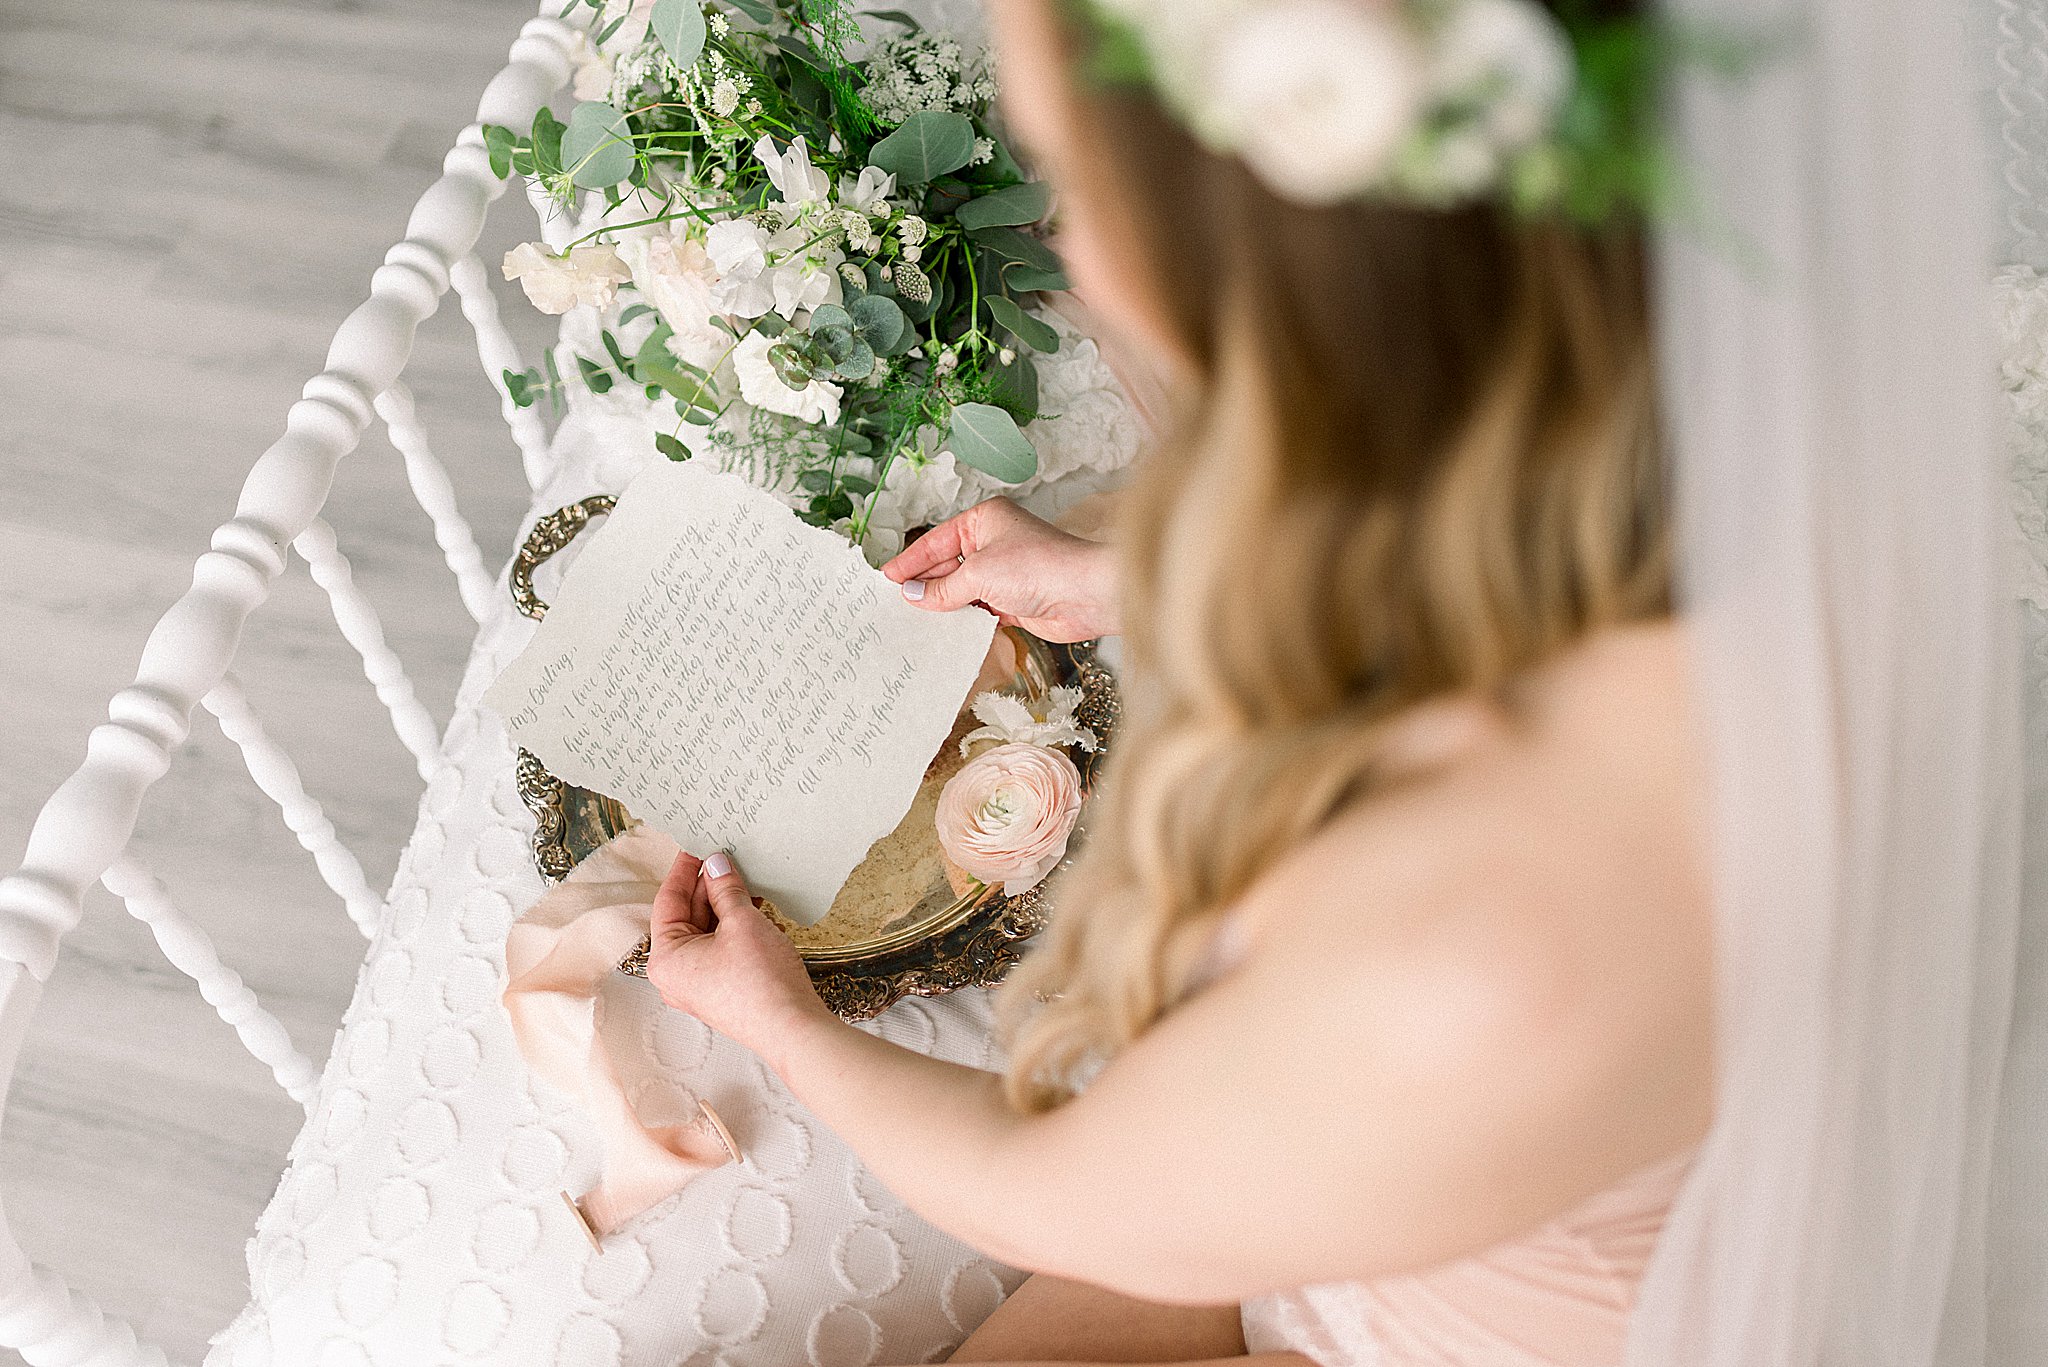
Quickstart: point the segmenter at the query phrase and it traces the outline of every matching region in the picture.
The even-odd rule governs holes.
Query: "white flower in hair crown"
[[[1441,208],[1501,195],[1526,203],[1557,197],[1560,166],[1550,151],[1579,77],[1573,38],[1551,12],[1532,0],[1080,0],[1080,16],[1095,28],[1098,75],[1148,85],[1210,150],[1242,159],[1278,196],[1321,206],[1372,196]]]

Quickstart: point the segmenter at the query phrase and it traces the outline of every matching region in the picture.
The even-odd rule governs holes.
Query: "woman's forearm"
[[[933,1059],[872,1036],[822,1011],[803,1015],[784,1029],[766,1059],[797,1098],[840,1136],[887,1187],[927,1220],[989,1255],[1017,1265],[1029,1265],[1031,1250],[1019,1247],[1014,1235],[1030,1223],[1019,1219],[1012,1203],[1021,1194],[1003,1159],[1032,1120],[1015,1112],[1004,1099],[997,1074]]]

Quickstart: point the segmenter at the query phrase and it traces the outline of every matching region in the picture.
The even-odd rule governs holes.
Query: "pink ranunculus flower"
[[[1025,743],[1009,743],[987,750],[970,761],[946,785],[939,798],[936,826],[942,849],[957,866],[986,885],[1001,885],[1005,895],[1017,895],[1036,885],[1061,861],[1081,809],[1082,779],[1074,762],[1060,751]]]

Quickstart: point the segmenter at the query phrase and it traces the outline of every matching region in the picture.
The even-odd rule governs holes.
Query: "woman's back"
[[[1400,1113],[1348,1115],[1360,1145],[1412,1144],[1417,1167],[1371,1206],[1370,1234],[1360,1228],[1351,1278],[1401,1275],[1512,1241],[1687,1149],[1704,1133],[1711,1102],[1711,935],[1695,818],[1699,774],[1685,702],[1681,630],[1668,624],[1603,632],[1525,682],[1504,708],[1463,701],[1427,705],[1396,725],[1388,786],[1288,857],[1245,898],[1231,919],[1244,976],[1266,983],[1256,994],[1277,1010],[1285,993],[1346,1006],[1323,1016],[1345,1068],[1406,1074],[1430,1095]],[[1378,1174],[1384,1154],[1362,1165]]]

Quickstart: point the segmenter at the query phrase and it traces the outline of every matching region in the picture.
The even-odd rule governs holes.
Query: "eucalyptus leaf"
[[[1003,185],[1024,179],[1025,174],[1006,144],[1001,139],[996,139],[992,158],[975,168],[972,173],[985,183]]]
[[[833,481],[831,471],[824,469],[810,469],[802,472],[798,477],[799,486],[812,493],[823,495],[830,491]]]
[[[1003,409],[989,404],[967,403],[954,407],[950,425],[949,446],[955,458],[1006,483],[1021,483],[1036,474],[1038,465],[1035,449],[1019,428],[1014,418]]]
[[[871,480],[853,475],[843,475],[840,480],[841,486],[845,491],[857,497],[864,497],[875,492],[876,486]]]
[[[639,368],[643,377],[651,381],[677,401],[679,410],[716,407],[717,397],[716,391],[707,381],[695,376],[688,375],[670,365],[642,362]]]
[[[1029,354],[1019,353],[1008,366],[999,365],[986,368],[983,373],[991,381],[987,398],[1020,422],[1028,422],[1038,416],[1040,390],[1036,365]]]
[[[1045,270],[1010,262],[1004,266],[1001,272],[1002,283],[1008,288],[1017,292],[1059,291],[1071,289],[1073,284],[1061,269]]]
[[[707,25],[699,0],[657,0],[650,13],[649,28],[678,68],[686,70],[694,65],[702,54],[707,39]]]
[[[876,352],[867,341],[856,336],[853,340],[850,354],[844,358],[835,362],[834,373],[848,381],[859,381],[868,378],[874,371],[877,360]]]
[[[655,442],[658,451],[672,461],[681,461],[688,460],[691,454],[688,448],[676,437],[667,433],[656,433]]]
[[[896,175],[900,185],[924,184],[970,163],[974,152],[974,128],[967,116],[947,111],[924,111],[915,114],[873,147],[868,158],[871,165]]]
[[[660,322],[652,329],[637,349],[634,359],[635,369],[643,369],[651,365],[660,365],[672,368],[676,367],[676,359],[668,349],[667,343],[673,332],[665,322]]]
[[[641,316],[656,312],[650,305],[643,303],[635,303],[624,308],[620,314],[618,321],[622,324],[628,323]]]
[[[531,131],[530,148],[534,175],[543,180],[551,180],[562,175],[561,145],[565,128],[548,107],[544,106],[535,115]]]
[[[899,9],[878,9],[865,11],[859,16],[864,19],[875,19],[893,23],[913,32],[917,31],[923,26],[916,18]]]
[[[483,130],[484,142],[488,154],[493,175],[502,178],[511,172],[514,153],[518,140],[517,135],[509,128],[497,125],[486,125]]]
[[[617,339],[609,329],[601,331],[601,339],[609,355],[619,371],[629,377],[633,376],[633,368],[629,359],[624,353]]]
[[[849,309],[853,323],[861,335],[878,354],[892,354],[908,329],[908,321],[900,307],[890,299],[876,295],[867,295],[855,300]]]
[[[969,232],[970,240],[1005,259],[1046,273],[1060,270],[1060,262],[1056,253],[1041,240],[1010,226],[991,226]]]
[[[594,394],[606,394],[613,385],[613,376],[601,366],[587,357],[577,356],[578,367],[584,381]]]
[[[827,65],[809,42],[792,34],[779,34],[772,39],[774,45],[784,53],[814,70],[823,71]]]
[[[774,18],[773,7],[761,0],[726,0],[727,4],[760,24],[769,24]]]
[[[562,135],[560,156],[573,184],[585,188],[602,188],[615,185],[631,174],[636,158],[625,116],[606,102],[589,100],[576,106]]]
[[[1049,324],[1031,315],[1013,301],[1003,296],[990,296],[984,299],[997,323],[1026,345],[1037,351],[1049,354],[1058,350],[1059,335]]]
[[[815,379],[815,373],[811,366],[796,347],[787,342],[779,342],[768,349],[766,356],[778,378],[786,385],[793,389],[803,390]]]
[[[852,330],[856,325],[856,319],[847,309],[839,305],[827,303],[814,308],[809,317],[809,327],[814,334],[824,329],[841,328]]]
[[[956,221],[969,231],[1001,226],[1022,226],[1038,223],[1050,209],[1051,188],[1043,182],[1028,182],[998,189],[964,204],[955,215]]]
[[[836,367],[854,355],[859,340],[850,326],[832,326],[821,328],[814,327],[810,333],[812,345]]]

